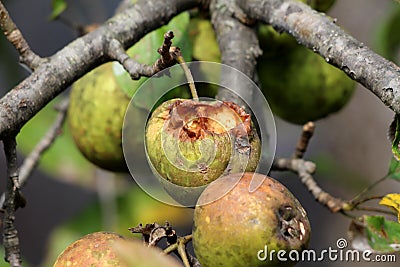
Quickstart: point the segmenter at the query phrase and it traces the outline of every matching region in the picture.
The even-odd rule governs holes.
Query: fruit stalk
[[[193,100],[198,101],[199,101],[199,99],[196,88],[195,86],[193,77],[190,70],[187,65],[180,51],[180,49],[176,48],[175,47],[174,57],[175,55],[175,60],[179,63],[183,70],[187,80],[188,81],[190,90]]]

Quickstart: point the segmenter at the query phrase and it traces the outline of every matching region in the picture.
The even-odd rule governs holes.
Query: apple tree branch
[[[9,42],[15,47],[18,52],[20,56],[20,62],[23,63],[33,70],[34,69],[43,62],[44,59],[41,58],[32,51],[24,37],[11,18],[8,12],[2,2],[0,0],[0,28],[4,33]]]
[[[400,114],[400,69],[397,65],[374,52],[368,47],[347,33],[337,25],[335,20],[322,13],[318,13],[307,5],[299,1],[291,0],[236,0],[238,4],[248,16],[255,19],[271,25],[276,29],[280,31],[284,31],[294,36],[299,43],[319,54],[329,63],[339,68],[346,73],[349,77],[358,82],[375,94],[386,106],[393,110],[396,114]]]
[[[19,185],[19,175],[17,157],[16,141],[15,136],[9,136],[3,140],[5,154],[7,165],[7,176],[3,222],[3,243],[5,250],[5,260],[10,263],[10,266],[15,267],[21,266],[21,255],[19,245],[19,241],[17,229],[16,229],[14,224],[15,218],[15,211],[21,205],[18,201],[20,196]]]
[[[221,57],[222,63],[235,68],[245,74],[253,80],[255,78],[257,58],[262,55],[255,29],[247,25],[254,23],[247,18],[245,13],[238,7],[234,1],[230,0],[211,0],[210,7],[211,19],[217,38],[221,53]],[[234,101],[240,104],[239,98],[236,97],[224,90],[220,90],[217,96],[217,98],[223,101]],[[252,95],[251,87],[245,84],[234,87],[241,90],[240,95],[245,96],[250,100]],[[220,77],[225,80],[224,84],[236,84],[243,81],[235,77]]]
[[[117,42],[125,49],[131,46],[147,33],[165,24],[176,15],[183,11],[198,5],[199,1],[193,0],[173,0],[167,1],[143,0],[111,18],[95,30],[75,40],[36,67],[34,72],[0,99],[0,140],[10,133],[18,131],[22,126],[50,101],[83,75],[103,63],[114,59],[110,57],[109,48],[110,44]]]

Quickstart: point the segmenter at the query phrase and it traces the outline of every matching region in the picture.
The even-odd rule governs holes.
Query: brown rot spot
[[[278,209],[279,225],[279,229],[282,236],[289,241],[291,240],[295,241],[298,240],[302,241],[305,237],[306,231],[304,223],[302,221],[302,215],[297,210],[290,206],[283,206]]]
[[[290,206],[284,206],[280,207],[278,212],[281,220],[288,221],[292,220],[295,216],[295,214],[292,207]]]
[[[184,101],[175,101],[168,109],[168,113],[165,117],[166,121],[166,130],[178,135],[180,140],[196,140],[201,139],[210,134],[225,134],[230,132],[234,134],[236,137],[245,136],[251,132],[251,116],[244,111],[241,107],[231,102],[213,102],[186,100]]]

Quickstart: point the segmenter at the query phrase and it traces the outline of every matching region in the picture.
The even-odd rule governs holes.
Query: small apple
[[[112,68],[112,63],[107,63],[90,72],[73,84],[70,96],[70,104],[68,112],[68,124],[75,143],[84,156],[90,161],[101,168],[116,172],[127,172],[127,167],[124,158],[122,148],[122,128],[124,116],[130,99],[120,88],[115,79]]]
[[[146,247],[138,240],[126,239],[116,233],[106,232],[96,232],[87,235],[76,241],[66,248],[59,256],[53,266],[54,267],[79,266],[125,267],[156,267],[160,266],[173,267],[180,267],[179,263],[169,256],[163,255],[160,249],[152,247]]]
[[[309,121],[318,120],[338,111],[346,105],[349,101],[355,88],[356,83],[352,80],[341,70],[327,63],[325,59],[296,42],[294,38],[287,33],[278,34],[271,26],[261,25],[258,32],[260,40],[260,45],[263,50],[263,55],[258,62],[258,73],[261,83],[261,89],[267,100],[274,114],[289,122],[297,124],[303,124]]]

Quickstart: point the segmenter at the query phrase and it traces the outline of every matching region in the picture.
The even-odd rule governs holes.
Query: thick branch
[[[317,12],[299,1],[291,0],[236,0],[246,13],[253,18],[264,22],[270,24],[275,28],[289,33],[295,37],[298,42],[318,53],[331,64],[336,66],[341,69],[349,76],[363,85],[370,90],[386,105],[398,114],[400,114],[400,68],[396,65],[380,56],[367,47],[362,43],[358,41],[336,25],[334,20],[323,14]]]
[[[14,46],[20,55],[20,62],[25,64],[31,69],[35,69],[39,64],[43,62],[43,59],[41,58],[32,51],[24,38],[22,34],[13,21],[9,15],[9,14],[2,2],[0,0],[0,27],[4,33],[9,42]]]
[[[258,43],[258,39],[254,30],[241,22],[247,22],[245,15],[236,5],[233,0],[212,0],[210,6],[211,18],[213,26],[215,30],[221,53],[223,63],[235,68],[248,76],[252,79],[254,79],[256,71],[256,60],[262,53]],[[234,101],[238,103],[238,99],[234,97],[226,90],[219,90],[217,98],[224,101]],[[245,84],[240,86],[235,86],[235,88],[241,88],[240,95],[248,96],[248,99],[251,99],[252,90],[248,90],[252,87]],[[236,84],[242,80],[235,77],[225,77],[221,77],[232,84]]]
[[[17,158],[16,141],[15,137],[9,137],[3,140],[5,153],[7,164],[7,181],[5,197],[4,210],[3,235],[3,242],[5,250],[5,260],[10,263],[11,266],[16,267],[21,266],[21,256],[20,252],[19,243],[18,233],[16,229],[14,224],[15,216],[15,211],[17,207],[17,198],[19,188],[18,177],[18,169]]]
[[[130,47],[147,33],[163,25],[177,14],[199,4],[198,0],[171,0],[167,1],[149,0],[142,0],[132,7],[122,12],[117,14],[100,27],[84,36],[75,40],[35,69],[35,71],[0,100],[0,140],[10,133],[18,130],[43,107],[51,100],[84,74],[110,59],[104,51],[112,40],[117,40],[125,48]]]

